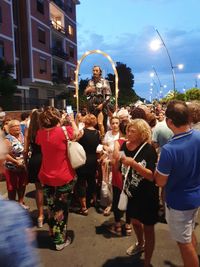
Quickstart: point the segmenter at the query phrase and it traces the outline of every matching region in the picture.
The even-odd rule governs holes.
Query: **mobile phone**
[[[124,152],[125,151],[119,151],[120,156],[120,160],[123,156],[126,156]]]
[[[66,106],[66,110],[67,114],[72,114],[73,113],[72,106],[70,105],[68,106]]]

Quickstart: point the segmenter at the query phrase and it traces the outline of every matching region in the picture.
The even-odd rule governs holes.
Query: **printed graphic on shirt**
[[[138,187],[140,183],[144,178],[138,173],[133,169],[131,168],[128,174],[128,175],[124,189],[129,198],[130,197],[134,197],[133,196]],[[128,168],[126,165],[125,167],[122,163],[121,172],[122,170],[122,174],[124,177],[126,173]],[[144,159],[140,162],[137,163],[141,165],[141,166],[146,167],[147,164],[145,160]]]

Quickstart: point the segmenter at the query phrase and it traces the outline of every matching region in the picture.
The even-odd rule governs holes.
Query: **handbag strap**
[[[123,185],[123,190],[124,190],[126,182],[128,175],[129,172],[131,167],[129,165],[126,172],[126,173],[124,177],[125,177]],[[146,141],[145,143],[143,143],[141,147],[140,147],[136,153],[133,158],[134,160],[136,158],[143,148],[147,143]]]
[[[63,126],[61,127],[64,132],[65,136],[68,142],[69,141],[70,141],[67,131],[65,126]]]

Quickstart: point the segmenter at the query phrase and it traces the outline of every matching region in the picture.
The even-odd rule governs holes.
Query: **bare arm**
[[[154,178],[157,185],[161,187],[164,187],[166,185],[168,178],[168,176],[166,176],[162,174],[161,174],[156,170],[154,174]]]
[[[135,171],[139,173],[141,176],[150,181],[153,181],[154,179],[153,172],[151,170],[144,167],[140,164],[136,162],[133,158],[124,156],[121,159],[121,160],[124,165],[132,167]]]
[[[23,166],[23,164],[21,160],[18,160],[13,157],[11,152],[11,148],[12,148],[11,144],[9,140],[5,139],[5,141],[4,141],[6,145],[8,150],[8,154],[6,156],[6,161],[9,161],[18,166]]]

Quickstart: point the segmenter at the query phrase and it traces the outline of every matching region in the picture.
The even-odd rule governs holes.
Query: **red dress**
[[[123,187],[122,175],[121,172],[114,167],[112,169],[112,185],[120,189],[121,191]],[[120,148],[125,141],[124,139],[118,139],[120,140],[116,140],[119,142],[120,146]]]
[[[42,129],[38,130],[36,138],[36,143],[41,146],[42,156],[42,162],[39,174],[39,178],[42,184],[52,186],[61,186],[67,184],[74,179],[75,173],[71,166],[70,162],[67,156],[67,141],[63,129],[59,126],[48,129]],[[73,130],[71,126],[66,127],[70,140],[73,135]]]

